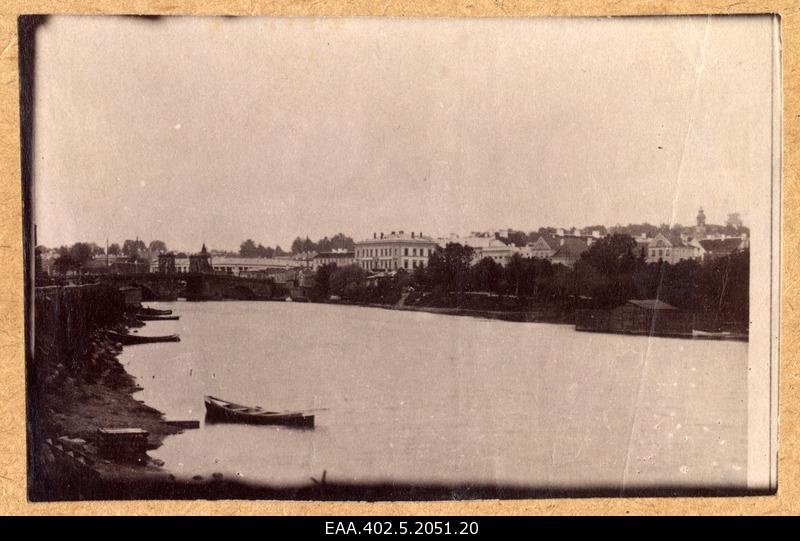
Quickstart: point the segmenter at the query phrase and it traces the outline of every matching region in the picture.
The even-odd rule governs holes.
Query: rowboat
[[[144,321],[157,321],[176,320],[180,320],[178,315],[173,316],[149,315],[140,313],[136,315],[138,319]]]
[[[698,339],[732,340],[742,340],[746,341],[748,338],[748,334],[738,333],[734,333],[726,331],[718,332],[712,332],[693,329],[692,332],[692,337]]]
[[[303,412],[275,412],[267,411],[259,407],[251,407],[233,403],[210,396],[205,396],[206,417],[207,421],[267,425],[281,425],[299,428],[314,428],[314,415],[309,415]]]
[[[698,338],[723,338],[730,337],[732,333],[728,332],[712,332],[693,329],[692,332],[692,336]]]
[[[140,315],[158,316],[159,315],[171,315],[173,310],[166,309],[164,310],[147,307],[140,307],[137,313]]]
[[[127,334],[123,334],[112,331],[108,331],[107,335],[112,341],[118,342],[124,345],[129,345],[162,342],[179,342],[180,340],[179,336],[175,334],[162,336],[143,336]]]

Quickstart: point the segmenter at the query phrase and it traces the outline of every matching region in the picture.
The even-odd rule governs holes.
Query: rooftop
[[[629,300],[628,303],[647,310],[676,310],[677,308],[669,304],[657,299],[650,300]]]

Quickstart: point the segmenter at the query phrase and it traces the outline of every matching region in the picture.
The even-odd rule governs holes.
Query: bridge
[[[190,273],[140,273],[100,275],[97,280],[119,287],[128,286],[141,288],[143,301],[173,301],[183,297],[190,301],[236,299],[241,300],[267,300],[285,298],[290,292],[291,284],[276,284],[273,278],[264,278],[242,277],[229,274],[202,272]]]

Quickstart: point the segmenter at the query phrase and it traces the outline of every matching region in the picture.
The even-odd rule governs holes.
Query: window
[[[407,269],[408,267],[408,261],[406,260],[403,261],[404,264],[404,268]],[[407,252],[407,249],[406,250]]]
[[[417,251],[416,249],[412,249],[412,255],[415,256],[417,255]]]
[[[406,256],[410,255],[408,253],[408,248],[404,248],[404,255]]]

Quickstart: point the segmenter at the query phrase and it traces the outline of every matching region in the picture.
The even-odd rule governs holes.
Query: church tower
[[[189,256],[189,272],[212,272],[213,268],[211,262],[211,257],[206,248],[204,243],[201,250],[198,254],[193,254]]]
[[[697,239],[704,239],[706,231],[706,217],[704,211],[701,206],[696,218],[697,222],[696,228],[695,229]]]

